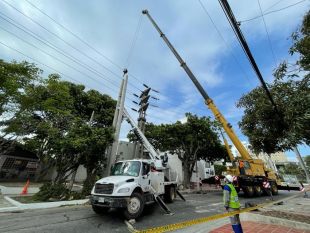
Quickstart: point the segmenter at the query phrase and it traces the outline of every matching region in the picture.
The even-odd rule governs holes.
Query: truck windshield
[[[135,177],[139,176],[141,164],[139,161],[127,161],[125,162],[119,162],[115,164],[112,168],[111,175],[114,176],[135,176]]]

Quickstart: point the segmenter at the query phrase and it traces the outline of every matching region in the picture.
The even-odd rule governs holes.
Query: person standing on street
[[[224,205],[225,209],[229,212],[232,212],[240,209],[240,203],[238,197],[238,195],[232,183],[233,183],[233,177],[230,175],[226,175],[225,178],[225,182],[226,184],[224,185],[223,196]],[[239,214],[237,214],[235,215],[230,217],[230,219],[232,226],[234,232],[237,233],[243,233],[243,232],[239,216]]]

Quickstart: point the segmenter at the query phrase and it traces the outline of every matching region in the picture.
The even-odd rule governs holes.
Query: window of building
[[[9,169],[13,168],[14,163],[15,159],[13,158],[6,158],[6,159],[2,166],[2,169]]]

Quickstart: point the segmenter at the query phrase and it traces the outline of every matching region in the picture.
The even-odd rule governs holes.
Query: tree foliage
[[[289,53],[298,57],[295,63],[290,63],[283,61],[274,73],[275,80],[268,86],[278,108],[279,114],[275,112],[261,87],[257,87],[248,93],[242,96],[237,105],[239,107],[244,108],[244,116],[239,124],[244,134],[248,136],[251,144],[256,152],[262,151],[267,153],[271,153],[291,149],[297,145],[303,143],[309,145],[310,141],[310,77],[309,73],[310,49],[310,11],[305,16],[302,25],[292,36],[293,45],[290,47]]]
[[[93,90],[86,90],[84,86],[75,84],[65,81],[61,81],[61,77],[56,74],[52,74],[46,79],[40,78],[36,67],[27,63],[13,64],[6,63],[4,75],[8,80],[12,73],[17,77],[38,81],[30,83],[25,81],[24,85],[16,89],[2,87],[3,96],[10,96],[15,93],[16,97],[12,97],[2,98],[3,102],[2,106],[14,105],[14,111],[10,111],[12,116],[1,121],[3,127],[2,132],[7,135],[13,135],[22,139],[26,147],[36,153],[43,167],[42,171],[46,171],[53,167],[57,169],[57,175],[53,182],[56,185],[63,184],[67,177],[81,165],[84,165],[87,171],[87,176],[84,189],[85,193],[89,192],[90,188],[93,184],[97,175],[101,174],[105,163],[104,153],[107,147],[113,141],[113,134],[112,123],[115,105],[115,101],[109,96],[101,94],[97,91]],[[90,119],[94,112],[94,117],[90,123]]]
[[[218,160],[227,156],[227,153],[224,147],[221,143],[216,132],[215,133],[216,128],[214,122],[208,117],[200,117],[188,113],[186,114],[187,120],[186,124],[179,121],[173,124],[164,124],[158,125],[150,124],[146,124],[145,135],[154,147],[162,151],[168,151],[172,153],[176,153],[181,161],[183,162],[184,177],[185,187],[189,185],[191,174],[194,168],[195,161],[200,158],[209,160],[210,161]],[[131,133],[129,136],[130,140],[134,140],[134,137]]]

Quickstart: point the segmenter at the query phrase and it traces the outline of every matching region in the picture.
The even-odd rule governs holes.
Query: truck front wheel
[[[142,213],[144,208],[144,201],[143,197],[140,193],[136,192],[132,194],[126,208],[123,213],[124,213],[125,218],[129,220],[138,218]]]

